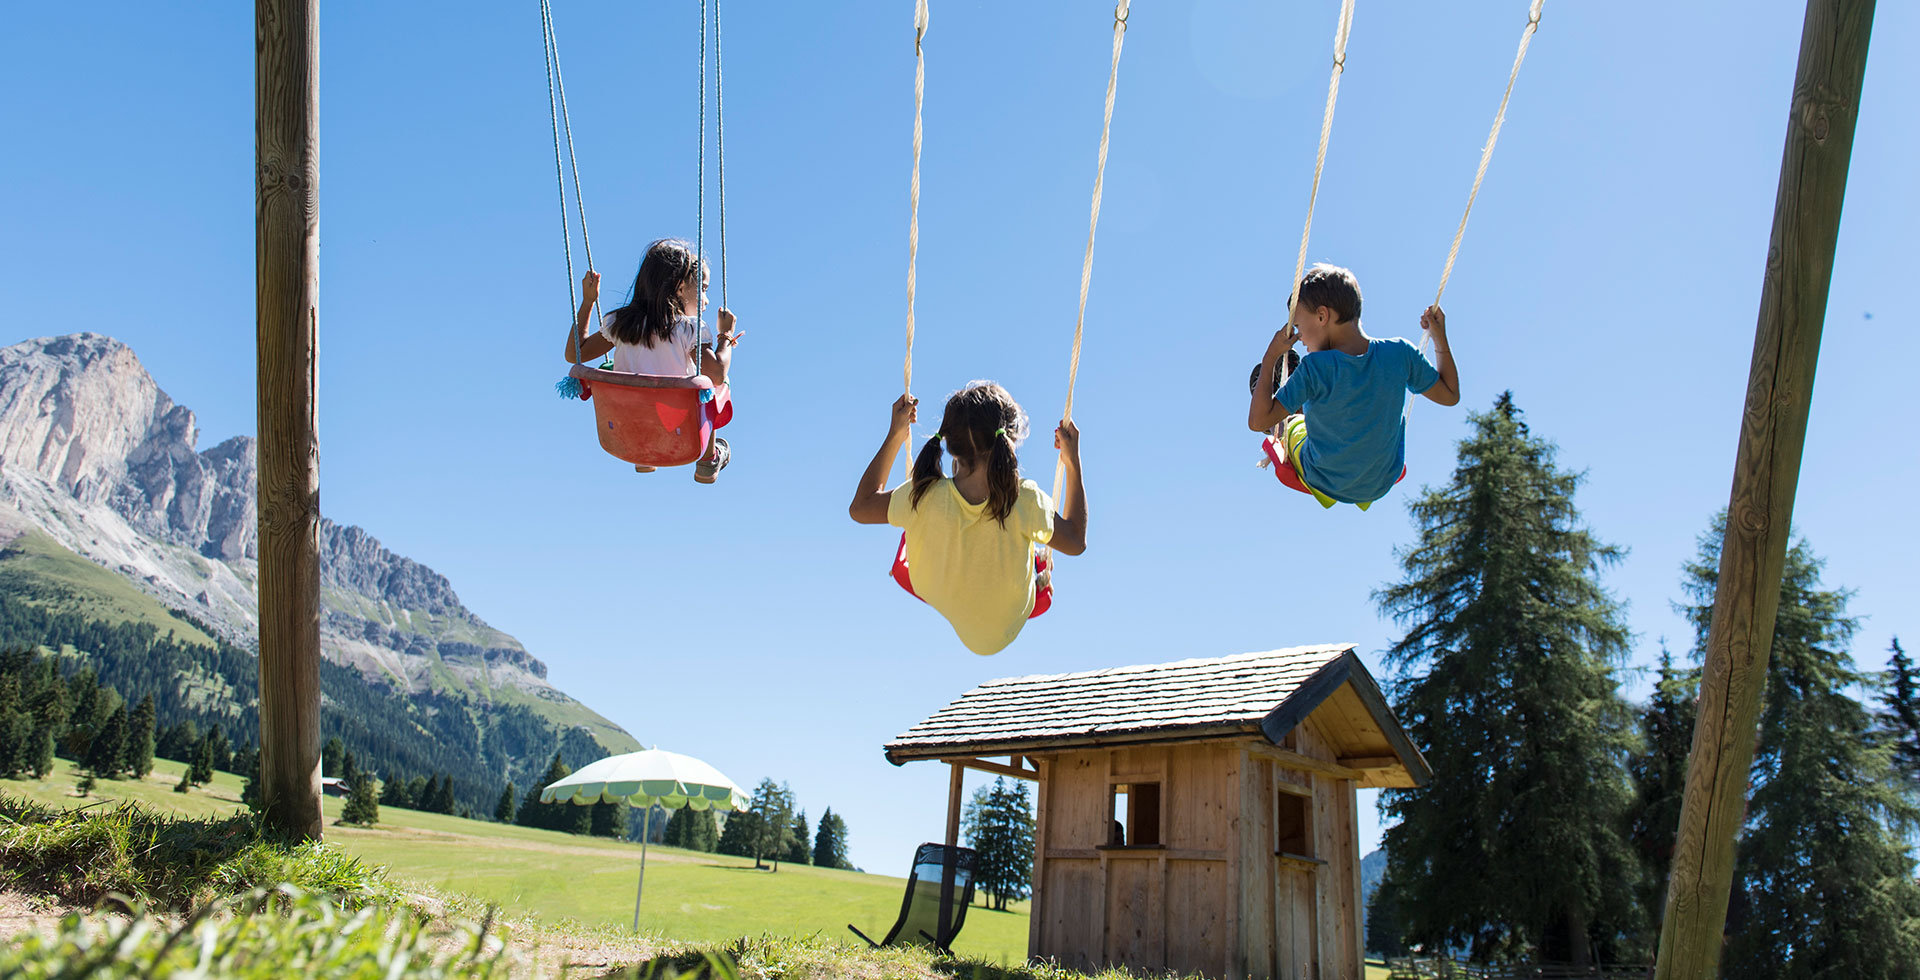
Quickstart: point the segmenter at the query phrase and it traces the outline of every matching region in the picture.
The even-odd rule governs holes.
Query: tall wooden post
[[[293,839],[319,839],[322,834],[320,791],[319,571],[316,378],[318,205],[317,0],[256,0],[256,241],[259,611],[261,789],[269,827]]]
[[[1735,839],[1743,821],[1761,697],[1764,691],[1785,556],[1875,4],[1873,0],[1810,0],[1804,24],[1736,462],[1678,836],[1671,867],[1657,966],[1657,980],[1705,980],[1716,976],[1734,868]]]

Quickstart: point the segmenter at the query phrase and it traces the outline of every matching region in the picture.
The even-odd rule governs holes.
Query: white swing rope
[[[1532,0],[1527,24],[1523,32],[1504,92],[1487,140],[1484,146],[1461,220],[1452,241],[1436,293],[1434,305],[1439,306],[1455,264],[1474,203],[1488,169],[1504,120],[1513,88],[1530,43],[1539,25],[1544,0]],[[1423,330],[1418,350],[1423,354],[1432,338]],[[1407,403],[1409,410],[1403,414],[1403,432],[1406,421],[1412,416],[1410,410],[1414,396],[1409,392]]]
[[[1299,284],[1304,274],[1318,189],[1323,172],[1346,54],[1355,4],[1355,0],[1344,0],[1337,23],[1331,72],[1306,215],[1286,309],[1289,320],[1298,297]],[[1284,384],[1289,374],[1287,353],[1283,352],[1276,367],[1278,384]],[[1270,431],[1276,439],[1285,440],[1281,430],[1284,421]],[[1262,469],[1270,465],[1270,459],[1263,453],[1258,464]]]
[[[566,169],[571,171],[574,188],[574,199],[578,212],[588,270],[594,269],[575,152],[551,12],[550,0],[540,0],[546,58],[551,120],[553,131],[557,186],[563,229],[563,240],[569,295],[568,317],[571,321],[576,315],[577,302],[573,277],[570,229],[566,205]],[[575,361],[581,363],[580,353],[585,345],[583,339],[577,335],[574,339]],[[564,131],[567,168],[562,167],[561,144]],[[597,328],[600,307],[596,299],[595,310]]]
[[[903,393],[910,396],[913,364],[913,348],[915,332],[915,302],[917,285],[918,213],[921,186],[920,171],[923,137],[924,65],[923,42],[929,23],[930,13],[927,0],[916,0],[914,46],[916,62],[914,90],[914,117],[912,135],[912,166],[910,184],[909,260],[906,281],[907,309],[905,325],[905,356],[903,370]],[[902,462],[904,478],[910,482],[915,453],[910,425]]]
[[[1074,395],[1081,355],[1085,315],[1094,259],[1094,247],[1103,194],[1104,170],[1108,159],[1111,121],[1115,102],[1117,75],[1130,9],[1130,0],[1117,0],[1114,12],[1113,35],[1110,74],[1105,96],[1102,127],[1097,159],[1096,178],[1091,197],[1089,232],[1084,257],[1078,299],[1078,308],[1071,352],[1068,384],[1062,412],[1062,423],[1071,422]],[[1059,459],[1056,464],[1053,486],[1053,499],[1058,507],[1065,477],[1065,462]],[[1051,548],[1047,563],[1051,567]]]

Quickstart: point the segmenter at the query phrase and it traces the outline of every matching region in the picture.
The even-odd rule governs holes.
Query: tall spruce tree
[[[1420,540],[1398,553],[1405,579],[1375,594],[1383,609],[1408,630],[1387,654],[1398,674],[1393,706],[1435,773],[1425,788],[1383,792],[1382,808],[1397,823],[1384,834],[1390,865],[1383,888],[1393,890],[1406,940],[1437,948],[1467,948],[1476,959],[1522,956],[1576,964],[1628,956],[1644,943],[1645,922],[1635,898],[1637,864],[1626,840],[1625,819],[1632,792],[1622,762],[1633,741],[1631,710],[1618,693],[1617,669],[1629,638],[1619,605],[1600,584],[1599,573],[1622,555],[1583,527],[1573,498],[1582,476],[1559,469],[1551,442],[1534,437],[1508,392],[1488,412],[1469,415],[1472,434],[1458,446],[1458,464],[1447,486],[1421,494],[1410,506]]]
[[[515,790],[512,782],[508,781],[496,804],[494,818],[497,822],[506,823],[513,823],[516,811],[515,798]]]
[[[1889,649],[1891,655],[1881,690],[1882,711],[1878,717],[1881,733],[1891,752],[1891,765],[1913,799],[1920,806],[1920,676],[1916,676],[1915,666],[1895,636]]]
[[[842,869],[851,867],[847,857],[846,832],[845,821],[828,807],[820,818],[813,845],[812,863],[818,867]]]
[[[1009,787],[1003,778],[996,777],[993,785],[977,789],[966,808],[964,819],[968,846],[975,850],[974,881],[996,910],[1005,910],[1008,901],[1027,897],[1031,892],[1031,874],[1034,849],[1034,823],[1024,781]]]
[[[89,748],[84,764],[96,778],[116,778],[122,770],[128,733],[129,717],[123,704],[114,709],[96,731],[89,743]]]
[[[1920,977],[1920,885],[1914,881],[1914,860],[1891,826],[1906,826],[1920,816],[1893,781],[1889,747],[1874,738],[1871,714],[1849,691],[1867,682],[1846,651],[1859,623],[1846,611],[1850,593],[1821,586],[1822,563],[1804,539],[1795,538],[1785,556],[1743,831],[1737,846],[1735,892],[1730,902],[1723,975],[1750,980],[1846,977],[1850,980],[1913,980]],[[1684,568],[1685,607],[1696,629],[1696,658],[1704,655],[1725,532],[1724,512],[1700,539],[1698,557]]]
[[[345,750],[344,744],[338,736],[332,736],[322,746],[322,776],[327,777],[341,777],[341,766]]]
[[[1669,867],[1677,835],[1695,716],[1698,672],[1676,667],[1663,642],[1654,691],[1640,715],[1641,743],[1627,761],[1635,792],[1629,820],[1629,836],[1642,868],[1640,900],[1651,922],[1661,922]]]
[[[784,858],[789,864],[811,864],[811,841],[812,833],[804,809],[791,822],[791,832]]]
[[[150,693],[143,696],[131,717],[124,751],[122,768],[136,777],[143,778],[151,772],[154,758],[156,712],[153,698]]]
[[[755,857],[755,850],[759,836],[760,815],[751,808],[743,812],[729,812],[718,836],[714,850],[722,854],[741,857]]]

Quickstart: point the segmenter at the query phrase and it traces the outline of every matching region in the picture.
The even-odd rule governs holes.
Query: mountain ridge
[[[194,412],[167,396],[126,344],[100,333],[30,339],[0,349],[0,548],[31,527],[73,553],[118,574],[164,606],[181,611],[237,645],[255,649],[257,624],[256,444],[252,436],[232,436],[202,452]],[[366,529],[323,519],[320,528],[323,656],[410,696],[430,702],[450,694],[482,707],[497,702],[527,706],[557,728],[582,727],[610,753],[639,747],[631,735],[546,681],[547,666],[515,639],[464,607],[446,575],[388,549]]]

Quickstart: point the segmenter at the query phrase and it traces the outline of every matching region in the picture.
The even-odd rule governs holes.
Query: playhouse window
[[[1276,840],[1275,849],[1277,853],[1313,858],[1311,823],[1311,798],[1291,792],[1280,791],[1275,793],[1276,807]]]
[[[1160,783],[1123,783],[1112,785],[1108,846],[1148,847],[1160,845]]]

